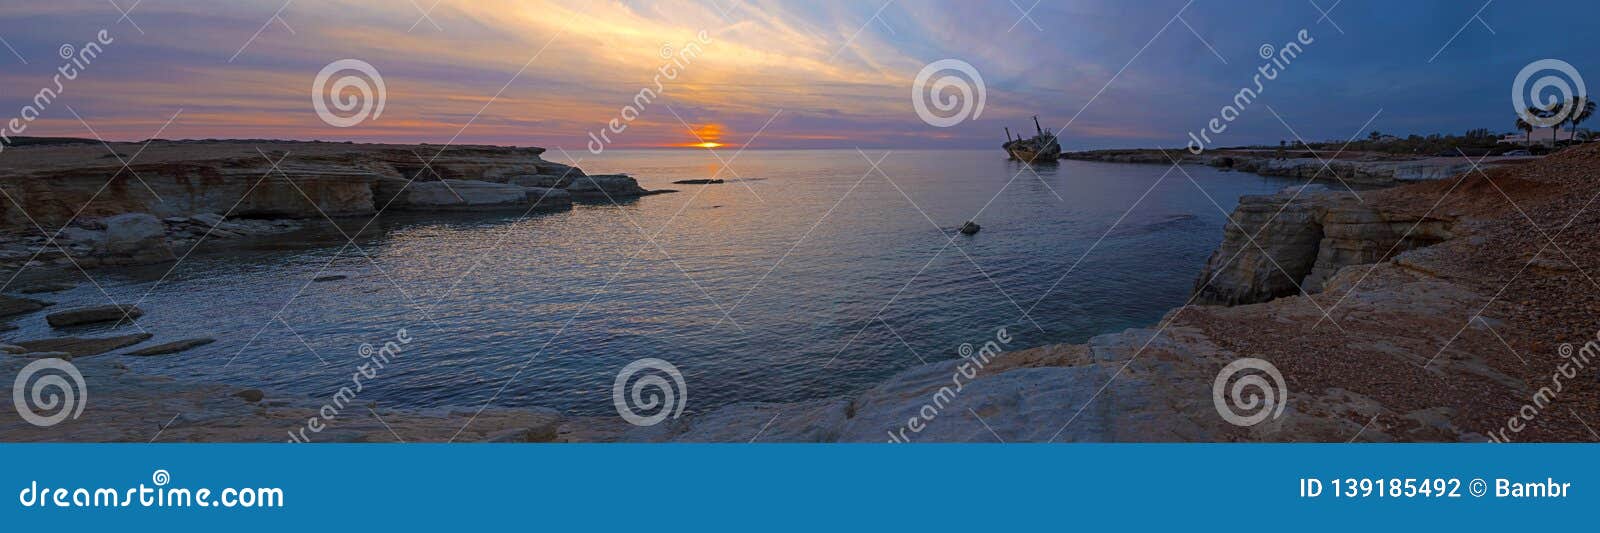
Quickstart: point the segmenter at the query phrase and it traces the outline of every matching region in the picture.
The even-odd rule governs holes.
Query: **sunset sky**
[[[1031,0],[790,2],[717,0],[641,1],[296,0],[286,5],[282,0],[211,2],[168,0],[70,0],[58,2],[8,2],[0,8],[0,78],[0,119],[10,119],[52,80],[62,44],[80,46],[105,28],[115,40],[24,135],[91,136],[67,105],[107,139],[136,140],[151,136],[179,111],[163,138],[261,138],[517,144],[580,150],[656,73],[665,52],[678,50],[704,29],[711,42],[615,142],[618,147],[688,146],[700,142],[679,117],[708,141],[742,146],[770,119],[755,148],[946,147],[990,148],[1000,143],[1003,126],[1032,129],[1027,117],[1037,113],[1047,127],[1062,127],[1066,147],[1179,146],[1252,78],[1262,43],[1283,44],[1303,27],[1318,39],[1262,96],[1305,138],[1348,138],[1381,107],[1373,128],[1398,133],[1512,128],[1508,86],[1523,64],[1546,57],[1565,59],[1582,71],[1600,73],[1584,39],[1540,37],[1587,33],[1592,15],[1528,18],[1523,4],[1496,2],[1485,7],[1477,1],[1398,2],[1369,0],[1267,1],[1045,1],[1023,19]],[[988,88],[982,116],[947,129],[927,125],[911,109],[911,82],[924,65],[948,57],[974,64]],[[332,128],[311,109],[311,82],[324,65],[349,57],[374,64],[388,89],[382,116],[350,128]],[[1223,143],[1272,142],[1293,136],[1262,106],[1247,111]]]

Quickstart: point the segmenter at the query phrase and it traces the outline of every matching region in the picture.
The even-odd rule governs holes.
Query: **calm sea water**
[[[149,313],[137,323],[162,342],[208,335],[219,342],[176,355],[123,359],[136,371],[326,397],[349,381],[362,343],[381,344],[403,327],[415,341],[358,398],[387,407],[478,407],[493,397],[495,406],[549,406],[574,414],[613,413],[611,387],[619,369],[641,357],[663,358],[683,370],[691,413],[738,401],[796,401],[860,391],[909,366],[954,357],[961,343],[981,344],[1006,326],[1017,348],[1085,340],[1092,335],[1156,323],[1164,312],[1184,302],[1207,255],[1221,239],[1225,216],[1187,177],[1164,166],[1066,162],[1028,172],[995,151],[893,151],[876,170],[856,151],[747,151],[735,159],[723,185],[670,185],[673,180],[712,177],[721,165],[704,150],[610,152],[580,162],[591,173],[628,172],[648,188],[677,188],[682,192],[527,217],[506,215],[384,216],[348,248],[331,225],[239,251],[194,255],[151,291],[166,267],[92,271],[100,287],[120,303],[137,303]],[[1281,179],[1184,167],[1223,209],[1231,210],[1240,195],[1270,192],[1294,183]],[[108,303],[101,291],[87,282],[70,291],[43,296],[63,307]],[[22,319],[14,339],[53,336],[40,315]],[[981,233],[951,238],[956,227],[980,212]],[[345,275],[345,280],[310,283],[317,275]],[[340,221],[351,233],[365,220]],[[317,246],[279,245],[298,238]],[[78,334],[111,334],[93,327]]]

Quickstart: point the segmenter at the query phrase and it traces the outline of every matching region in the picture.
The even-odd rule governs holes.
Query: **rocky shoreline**
[[[1540,159],[1357,194],[1317,184],[1291,188],[1277,194],[1243,198],[1216,252],[1198,278],[1192,303],[1169,312],[1158,325],[1094,337],[1084,344],[1048,346],[1006,353],[954,396],[913,441],[1319,441],[1600,441],[1579,413],[1600,413],[1600,380],[1590,356],[1600,355],[1600,285],[1588,274],[1600,268],[1600,213],[1588,210],[1600,193],[1600,146],[1584,146]],[[889,441],[885,431],[901,425],[942,392],[962,359],[916,367],[854,397],[781,405],[734,405],[650,433],[634,430],[624,440],[743,441]],[[1225,422],[1212,396],[1219,372],[1242,358],[1260,358],[1276,366],[1285,378],[1284,413],[1253,426]]]
[[[1276,151],[1260,149],[1242,150],[1211,150],[1197,156],[1183,149],[1165,151],[1150,149],[1102,150],[1063,153],[1063,158],[1086,161],[1169,165],[1176,161],[1182,164],[1204,165],[1222,169],[1253,173],[1265,176],[1323,180],[1336,186],[1341,182],[1354,187],[1388,187],[1410,183],[1446,179],[1472,170],[1475,161],[1483,168],[1520,164],[1538,159],[1534,157],[1487,157],[1480,161],[1459,157],[1398,156],[1372,153],[1344,153],[1331,160],[1320,159],[1334,154],[1315,154],[1303,151],[1287,151],[1280,157]]]
[[[110,143],[116,158],[100,143],[16,147],[6,151],[7,169],[0,173],[0,188],[8,198],[0,204],[0,271],[8,275],[26,266],[79,267],[118,266],[167,262],[181,256],[202,241],[211,244],[288,232],[346,217],[369,217],[380,212],[519,211],[567,209],[576,201],[603,202],[665,192],[645,190],[627,175],[588,175],[578,168],[541,159],[543,148],[362,144],[262,141],[157,141],[149,143]],[[62,228],[50,247],[43,228]]]
[[[1600,269],[1600,210],[1588,210],[1600,191],[1600,146],[1583,146],[1530,162],[1355,194],[1338,187],[1305,187],[1241,200],[1223,240],[1197,281],[1194,302],[1169,312],[1158,325],[1096,336],[1083,344],[1045,346],[1002,353],[976,373],[959,358],[908,369],[857,395],[786,404],[734,404],[651,427],[632,427],[617,417],[568,417],[547,409],[354,409],[317,441],[543,441],[884,442],[934,402],[941,408],[910,441],[1322,441],[1596,441],[1579,414],[1600,412],[1600,380],[1589,357],[1600,348],[1600,286],[1589,274]],[[286,431],[315,413],[313,400],[256,390],[130,374],[114,355],[73,359],[96,389],[96,404],[79,421],[40,429],[13,418],[0,418],[0,441],[284,441]],[[1217,373],[1242,357],[1267,360],[1283,373],[1282,414],[1250,427],[1225,421],[1212,397]],[[0,371],[14,375],[28,358],[0,356]],[[1552,375],[1566,377],[1566,387],[1550,387]]]

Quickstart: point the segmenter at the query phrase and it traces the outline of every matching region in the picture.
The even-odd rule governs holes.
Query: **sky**
[[[1059,130],[1066,149],[1182,146],[1244,87],[1253,87],[1264,44],[1280,49],[1303,29],[1313,39],[1216,138],[1220,145],[1344,139],[1374,130],[1398,134],[1513,129],[1512,82],[1523,67],[1539,59],[1560,59],[1600,80],[1600,61],[1589,49],[1594,11],[1563,3],[1572,16],[1528,16],[1528,4],[1502,1],[1284,0],[1042,0],[922,0],[794,1],[761,0],[603,1],[409,0],[240,0],[5,0],[0,18],[0,122],[20,116],[41,88],[53,87],[64,44],[81,51],[103,29],[112,41],[28,123],[24,135],[138,140],[152,138],[262,138],[497,144],[589,150],[614,118],[627,129],[605,135],[605,148],[689,147],[703,143],[760,148],[991,148],[1003,141],[1004,129],[1031,132],[1035,113],[1046,128]],[[369,63],[383,80],[383,109],[348,127],[331,126],[313,106],[319,71],[344,58]],[[917,114],[914,98],[959,98],[951,86],[928,96],[941,78],[982,95],[982,112],[957,113],[955,124],[940,128]],[[983,82],[944,70],[918,91],[916,80],[925,67],[946,58],[969,63]],[[635,106],[640,89],[655,87],[666,57],[679,59],[657,97]],[[688,61],[678,54],[703,34],[705,41]]]

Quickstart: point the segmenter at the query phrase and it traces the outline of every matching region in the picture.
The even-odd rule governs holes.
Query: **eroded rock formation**
[[[154,263],[174,260],[175,252],[203,240],[223,239],[285,231],[301,225],[288,221],[371,215],[387,211],[560,209],[570,206],[574,197],[600,201],[651,194],[626,175],[589,176],[578,168],[541,159],[544,149],[480,146],[380,145],[307,142],[249,141],[155,141],[148,144],[110,143],[120,157],[114,157],[100,144],[16,147],[6,151],[7,166],[0,174],[0,187],[11,200],[0,203],[0,233],[11,234],[0,241],[0,267],[18,268],[27,263],[74,262],[84,267]]]
[[[1441,216],[1421,216],[1388,212],[1369,205],[1350,191],[1335,191],[1321,185],[1288,188],[1273,195],[1243,196],[1224,231],[1224,240],[1210,258],[1196,282],[1195,303],[1231,305],[1257,303],[1288,295],[1320,292],[1328,279],[1342,267],[1377,262],[1401,252],[1451,239],[1450,220]]]

